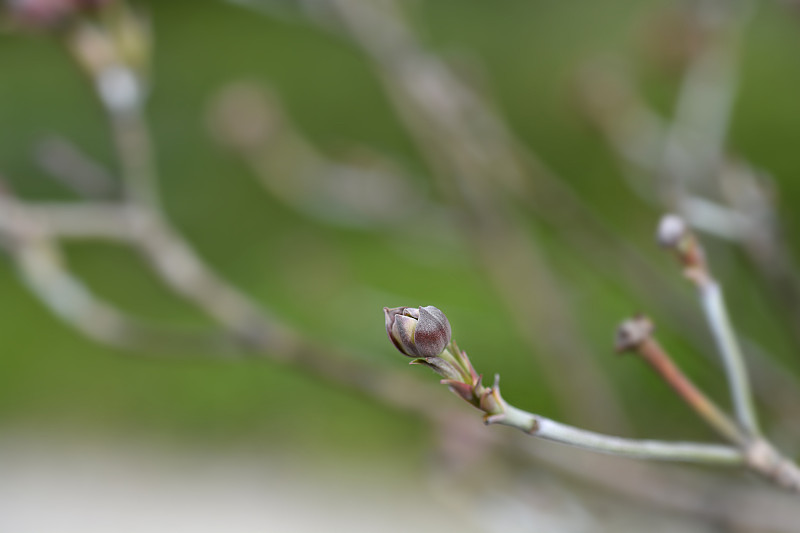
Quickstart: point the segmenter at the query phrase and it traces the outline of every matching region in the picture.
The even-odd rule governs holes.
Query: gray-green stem
[[[720,286],[711,278],[706,278],[697,282],[702,306],[722,359],[730,389],[734,411],[739,422],[752,436],[760,433],[753,401],[749,378],[742,353],[736,338],[724,301]]]
[[[563,424],[536,414],[530,413],[507,404],[504,416],[495,417],[492,422],[516,428],[532,436],[597,452],[632,458],[735,466],[744,464],[746,458],[736,447],[710,444],[631,439],[605,435]]]

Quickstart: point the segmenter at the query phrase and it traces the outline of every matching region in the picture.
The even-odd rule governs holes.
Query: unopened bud
[[[668,214],[663,216],[659,224],[657,232],[657,240],[660,245],[667,248],[674,248],[678,246],[681,241],[687,234],[689,230],[687,224],[680,216],[673,214]]]
[[[652,335],[654,328],[653,323],[646,317],[641,315],[625,321],[619,326],[616,333],[615,346],[617,352],[620,353],[634,350]]]
[[[705,258],[704,250],[684,219],[674,214],[669,214],[662,217],[658,227],[657,236],[658,242],[664,247],[673,250],[677,258],[683,266],[685,276],[697,284],[703,284],[711,281]]]
[[[398,350],[408,356],[426,358],[437,356],[443,352],[451,340],[451,326],[444,313],[434,306],[415,308],[404,307],[394,308],[384,308],[386,330],[389,337]]]

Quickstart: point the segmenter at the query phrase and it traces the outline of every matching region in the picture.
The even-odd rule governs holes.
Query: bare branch
[[[557,422],[536,414],[530,413],[508,405],[505,416],[497,420],[498,424],[510,426],[536,437],[586,449],[591,451],[632,458],[663,461],[671,461],[720,465],[738,466],[744,464],[744,458],[741,452],[734,447],[721,445],[651,440],[629,439],[596,433]]]
[[[400,221],[406,224],[411,220],[435,218],[437,226],[449,225],[439,213],[443,210],[425,198],[425,191],[413,185],[414,181],[384,159],[368,153],[358,161],[336,161],[322,153],[298,131],[275,94],[252,83],[238,82],[225,87],[212,103],[209,120],[212,132],[219,142],[241,155],[267,191],[281,201],[305,215],[338,225],[385,229]]]
[[[659,226],[659,242],[673,250],[683,266],[686,277],[696,286],[707,321],[716,342],[726,374],[737,419],[747,431],[753,435],[759,435],[757,419],[747,369],[724,302],[720,286],[713,278],[707,263],[702,245],[681,219],[675,215],[665,215]]]

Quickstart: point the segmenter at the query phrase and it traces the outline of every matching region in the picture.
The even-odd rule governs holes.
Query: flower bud
[[[690,231],[685,221],[680,216],[673,214],[668,214],[663,216],[659,223],[657,233],[657,239],[660,245],[666,248],[677,248],[682,239],[684,239]]]
[[[434,306],[415,308],[404,307],[394,308],[384,308],[386,330],[389,337],[399,351],[411,357],[418,357],[427,358],[437,356],[443,352],[451,340],[451,326],[444,313]]]

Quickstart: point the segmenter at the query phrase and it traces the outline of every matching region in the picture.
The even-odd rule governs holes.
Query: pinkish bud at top
[[[384,308],[385,318],[385,323],[387,334],[397,349],[406,355],[413,357],[433,357],[441,354],[450,342],[451,336],[451,327],[447,318],[438,308],[430,306],[415,308],[404,307],[394,308]]]
[[[687,233],[688,229],[686,222],[680,216],[673,214],[668,214],[663,216],[659,224],[657,232],[657,239],[660,245],[665,247],[672,248],[676,247]]]

